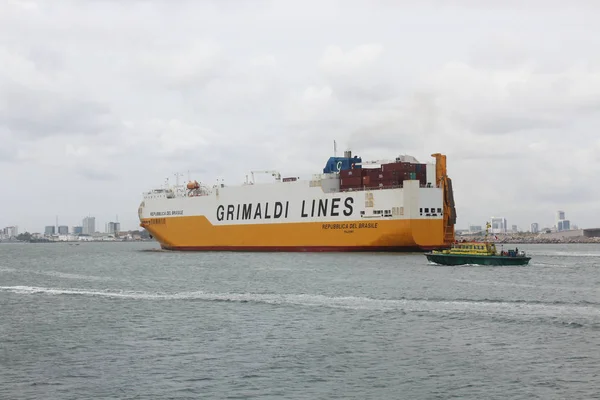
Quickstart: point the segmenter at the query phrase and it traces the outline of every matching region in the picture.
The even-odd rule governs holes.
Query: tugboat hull
[[[453,254],[442,254],[426,253],[425,256],[427,257],[428,261],[443,265],[461,265],[474,264],[479,265],[502,266],[527,265],[532,257],[518,256],[501,256],[479,255]]]

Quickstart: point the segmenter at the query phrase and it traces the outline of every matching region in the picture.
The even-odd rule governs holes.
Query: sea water
[[[429,264],[423,254],[329,253],[183,253],[159,251],[156,243],[0,244],[0,399],[176,399],[180,398],[243,399],[583,399],[598,398],[600,391],[600,245],[518,245],[533,257],[531,265],[503,267],[469,266],[446,267]]]

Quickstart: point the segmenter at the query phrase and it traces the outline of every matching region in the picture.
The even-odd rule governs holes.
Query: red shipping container
[[[361,185],[362,181],[361,182],[361,177],[347,177],[349,178],[344,178],[340,179],[340,186],[349,186],[356,185],[354,186]]]
[[[372,179],[370,180],[392,179],[397,176],[397,171],[388,171],[386,172],[379,170],[371,172],[370,172],[368,176]]]
[[[398,176],[398,171],[386,171],[381,173],[381,179],[388,180],[397,179],[399,175]]]
[[[394,169],[400,172],[415,172],[415,166],[412,164],[400,164],[402,165]]]
[[[383,164],[381,165],[381,169],[383,172],[392,171],[398,171],[402,170],[403,166],[403,164],[401,163],[389,163],[387,164]]]

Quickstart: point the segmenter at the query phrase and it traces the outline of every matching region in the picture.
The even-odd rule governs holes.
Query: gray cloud
[[[600,58],[588,50],[600,46],[596,3],[539,1],[490,3],[477,1],[441,2],[348,2],[310,1],[297,5],[269,1],[250,5],[226,2],[165,1],[127,2],[105,1],[11,1],[0,4],[0,159],[5,167],[20,163],[4,184],[16,187],[25,181],[38,182],[47,199],[36,204],[17,193],[7,206],[15,211],[6,225],[18,224],[27,229],[40,230],[58,212],[74,224],[90,212],[104,221],[118,214],[125,227],[137,228],[137,209],[142,193],[178,172],[211,183],[219,177],[233,184],[242,181],[249,170],[278,169],[284,174],[306,176],[319,172],[333,151],[332,142],[336,139],[339,152],[347,148],[366,159],[384,159],[407,153],[427,162],[433,152],[445,152],[455,187],[460,226],[483,222],[499,212],[523,227],[534,221],[549,225],[558,206],[580,225],[600,225],[599,206],[589,202],[600,194],[593,182],[598,173],[600,148],[595,131],[600,119]],[[61,200],[66,192],[74,201],[67,206]]]
[[[85,178],[94,181],[114,181],[118,179],[118,176],[113,172],[100,169],[96,169],[86,166],[76,170],[78,173]]]
[[[115,127],[115,122],[108,106],[94,101],[66,96],[62,93],[56,92],[35,91],[24,87],[5,87],[3,92],[7,106],[0,108],[0,124],[21,138],[24,136],[29,138],[43,136],[83,134],[97,134]]]

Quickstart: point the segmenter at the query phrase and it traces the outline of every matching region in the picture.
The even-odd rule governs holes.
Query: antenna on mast
[[[183,174],[177,173],[174,174],[176,178],[176,186],[179,187],[179,177],[182,176],[183,176]]]

